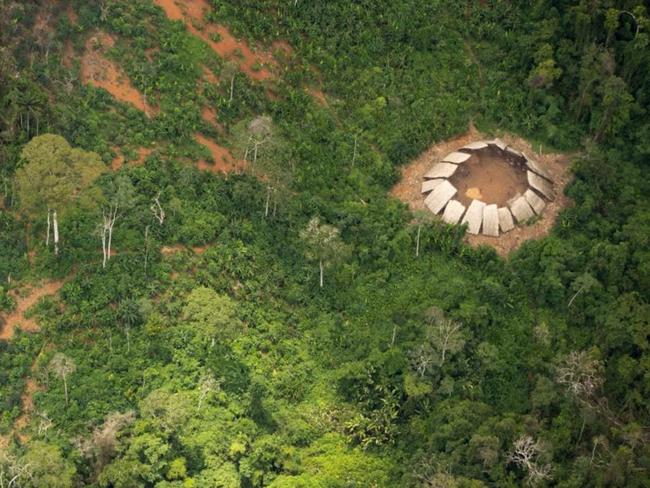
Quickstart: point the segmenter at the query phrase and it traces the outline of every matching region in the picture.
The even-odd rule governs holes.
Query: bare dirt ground
[[[208,245],[199,246],[187,247],[181,244],[170,246],[163,246],[161,249],[161,254],[165,255],[169,255],[173,254],[187,250],[192,250],[196,254],[202,254],[208,249]]]
[[[218,125],[217,118],[217,114],[216,110],[211,107],[207,106],[202,107],[201,115],[202,119],[207,122],[211,124],[216,126]]]
[[[317,103],[324,107],[328,107],[328,105],[326,97],[322,89],[321,89],[312,88],[307,90],[310,95],[315,99]]]
[[[5,318],[5,322],[0,331],[0,340],[11,340],[15,333],[16,328],[19,326],[22,331],[35,332],[39,331],[38,325],[34,319],[26,319],[23,314],[43,297],[55,294],[63,285],[65,281],[48,281],[38,287],[33,287],[25,297],[13,295],[17,303],[15,310]]]
[[[245,166],[245,161],[235,159],[227,148],[225,148],[217,144],[212,140],[198,133],[197,132],[194,136],[197,142],[209,149],[210,152],[214,161],[214,165],[204,160],[200,160],[197,164],[197,167],[203,171],[216,172],[221,172],[226,173],[236,171],[241,171]]]
[[[138,157],[136,160],[132,160],[128,163],[131,165],[139,165],[143,164],[145,160],[153,151],[153,149],[144,147],[137,148]],[[114,171],[118,171],[121,168],[125,161],[125,158],[118,147],[114,147],[113,149],[117,154],[111,163],[111,167]]]
[[[507,201],[518,193],[523,194],[527,188],[526,171],[522,168],[516,168],[512,166],[494,151],[488,149],[480,152],[475,152],[469,160],[459,166],[455,173],[449,180],[458,190],[456,197],[463,205],[468,206],[474,198],[489,204],[495,203],[500,206],[506,205]]]
[[[73,45],[70,40],[66,40],[64,47],[63,60],[63,64],[67,69],[71,69],[73,65],[73,60],[75,56]]]
[[[254,80],[261,81],[276,78],[271,71],[278,66],[271,52],[261,50],[254,52],[246,42],[236,39],[225,26],[205,23],[204,18],[211,9],[206,0],[154,0],[154,2],[164,10],[169,19],[182,21],[191,33],[205,42],[221,57],[236,62],[241,71]],[[282,44],[277,44],[278,49],[282,49]],[[214,37],[220,39],[215,42]]]
[[[570,201],[564,194],[564,188],[571,178],[569,170],[570,155],[563,154],[539,153],[525,140],[506,133],[496,135],[509,145],[533,158],[549,172],[554,181],[554,187],[557,195],[554,201],[548,202],[542,217],[532,225],[520,227],[498,237],[467,234],[466,241],[472,246],[485,245],[493,247],[499,255],[506,256],[527,240],[541,238],[550,232],[561,209],[569,205]],[[391,195],[406,203],[412,211],[424,209],[424,199],[421,193],[421,187],[423,176],[433,164],[449,153],[473,141],[490,139],[494,137],[480,133],[471,125],[468,132],[457,137],[433,145],[409,164],[401,168],[401,179],[391,190]],[[484,190],[479,186],[473,186],[466,189],[460,197],[475,194]],[[507,188],[502,193],[508,193]]]
[[[114,40],[109,34],[98,32],[94,35],[89,37],[86,42],[84,54],[81,60],[81,81],[85,84],[92,84],[99,88],[103,88],[119,101],[130,104],[149,116],[157,114],[157,108],[145,102],[145,98],[131,83],[126,74],[119,65],[105,57],[105,52],[114,45]]]
[[[204,81],[205,81],[212,84],[218,84],[220,81],[219,77],[216,76],[213,71],[204,66],[203,69],[203,77]]]
[[[24,313],[38,302],[43,297],[56,294],[66,281],[47,281],[38,287],[32,288],[26,296],[14,295],[17,305],[14,311],[5,318],[5,322],[0,332],[0,340],[10,341],[14,335],[16,329],[19,325],[21,330],[32,332],[37,332],[40,330],[38,325],[34,319],[28,319],[24,317]],[[33,395],[42,389],[33,378],[29,377],[26,381],[25,389],[21,396],[22,409],[21,414],[16,420],[13,426],[12,431],[16,433],[20,441],[24,443],[28,440],[28,436],[21,432],[29,424],[34,408]],[[0,449],[6,449],[9,444],[9,436],[0,436]],[[31,366],[34,373],[35,364]]]
[[[42,389],[33,378],[27,378],[25,384],[25,389],[21,396],[22,409],[21,414],[14,423],[13,427],[13,431],[16,432],[20,441],[24,443],[28,441],[29,437],[22,432],[29,424],[32,415],[34,411],[34,404],[33,397],[36,392],[42,390]]]
[[[71,3],[68,3],[68,5],[66,9],[66,13],[68,17],[69,21],[72,25],[76,25],[78,22],[78,16],[73,7]]]

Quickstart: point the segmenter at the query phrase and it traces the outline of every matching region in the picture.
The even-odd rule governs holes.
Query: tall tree
[[[221,71],[221,76],[226,79],[228,79],[230,83],[229,96],[228,103],[231,104],[234,97],[234,90],[235,78],[239,70],[239,66],[233,61],[226,61]]]
[[[319,285],[322,289],[324,285],[324,269],[343,257],[346,252],[347,248],[340,238],[340,231],[335,227],[321,223],[319,217],[313,217],[309,222],[306,228],[301,231],[300,236],[306,245],[306,257],[319,262]]]
[[[271,117],[266,115],[261,115],[251,120],[246,127],[244,148],[244,159],[247,160],[252,157],[252,166],[255,170],[261,149],[271,145],[275,132],[273,121]]]
[[[430,211],[426,210],[419,210],[414,213],[414,218],[412,224],[413,227],[416,227],[416,246],[415,253],[416,257],[419,257],[420,251],[420,240],[422,228],[425,225],[433,221],[433,215]]]
[[[76,365],[74,361],[63,353],[56,353],[49,363],[49,369],[62,379],[64,384],[65,400],[66,406],[69,402],[67,380],[68,376],[76,371]]]
[[[529,485],[535,486],[544,481],[551,479],[552,467],[549,463],[545,463],[540,459],[545,450],[544,444],[528,435],[523,435],[513,442],[513,449],[508,460],[526,471],[527,476],[526,480]]]
[[[459,352],[465,346],[465,340],[461,324],[446,317],[442,311],[436,307],[432,307],[425,312],[426,323],[425,328],[425,340],[414,349],[411,353],[411,364],[413,368],[421,378],[435,366],[441,368],[444,364],[449,354],[453,354]]]
[[[102,221],[100,229],[102,242],[103,258],[102,266],[105,268],[108,261],[111,257],[112,236],[115,223],[119,216],[133,206],[135,199],[135,190],[129,177],[125,175],[117,175],[104,190],[105,202],[102,206]]]
[[[42,215],[47,218],[48,228],[45,245],[49,245],[50,226],[52,228],[55,254],[59,252],[59,216],[63,215],[73,204],[79,202],[86,194],[85,192],[93,181],[106,169],[98,154],[71,147],[63,137],[51,134],[46,134],[34,138],[24,147],[21,154],[24,164],[15,174],[22,207],[29,215]]]
[[[267,219],[272,212],[274,216],[277,209],[278,195],[286,195],[291,182],[295,166],[289,156],[290,152],[285,140],[280,134],[271,117],[263,115],[255,118],[249,122],[241,121],[234,129],[236,140],[245,160],[250,162],[250,169],[254,176],[262,180],[266,186],[266,195],[264,209],[264,215]],[[273,210],[270,209],[273,202]]]

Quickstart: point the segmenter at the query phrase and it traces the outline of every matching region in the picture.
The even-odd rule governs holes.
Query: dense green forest
[[[37,301],[24,314],[40,328],[0,341],[0,487],[271,487],[276,488],[553,486],[566,488],[650,486],[650,4],[641,0],[467,0],[211,0],[203,22],[221,26],[269,55],[267,65],[245,66],[241,47],[233,63],[210,49],[226,34],[175,19],[153,0],[0,0],[0,330],[28,291],[48,283],[58,291]],[[415,255],[416,226],[406,205],[388,194],[402,167],[433,143],[465,132],[471,122],[484,132],[507,131],[571,156],[570,206],[561,212],[549,236],[527,242],[504,259],[489,247],[470,247],[464,239],[465,229],[433,221],[422,227],[419,257]],[[121,69],[143,101],[140,109],[83,80],[84,58],[91,51]],[[222,173],[201,138],[210,138],[235,159],[247,161],[246,170]],[[216,114],[217,124],[202,116],[206,106]]]

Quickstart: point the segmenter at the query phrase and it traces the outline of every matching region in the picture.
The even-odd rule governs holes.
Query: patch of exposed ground
[[[211,107],[207,106],[202,107],[201,115],[202,119],[207,122],[215,126],[219,125],[217,121],[217,114],[216,110]]]
[[[217,84],[220,82],[219,78],[215,75],[213,71],[204,66],[203,69],[203,79],[207,82],[213,84]]]
[[[66,13],[68,17],[69,21],[72,25],[76,25],[78,22],[78,16],[76,12],[75,12],[71,2],[69,2],[66,9]]]
[[[478,151],[474,151],[470,159],[461,164],[449,180],[458,190],[456,197],[463,205],[468,206],[474,198],[489,204],[496,204],[500,206],[505,206],[508,200],[519,194],[523,194],[527,190],[526,170],[522,167],[516,167],[508,163],[503,157],[498,149],[489,148]]]
[[[146,48],[144,52],[147,59],[150,63],[153,62],[155,55],[159,53],[160,49],[157,47],[153,47],[149,48]]]
[[[105,52],[114,45],[114,40],[109,34],[98,32],[94,35],[89,37],[86,42],[84,54],[81,60],[81,81],[85,84],[91,84],[99,88],[103,88],[119,101],[130,104],[148,116],[155,115],[157,111],[156,107],[148,104],[144,96],[134,87],[126,74],[119,65],[105,57]]]
[[[209,245],[199,246],[187,247],[181,244],[170,246],[163,246],[161,249],[161,254],[165,255],[169,255],[184,251],[191,249],[194,253],[198,254],[202,254],[208,249]]]
[[[67,69],[71,69],[73,65],[73,61],[75,56],[73,45],[70,40],[66,40],[64,47],[63,56],[63,64]]]
[[[32,288],[24,297],[13,293],[12,294],[16,302],[16,308],[9,315],[5,317],[4,324],[0,332],[0,340],[11,340],[15,333],[17,326],[22,330],[30,332],[37,332],[39,329],[38,325],[33,318],[28,319],[24,317],[24,313],[38,302],[42,298],[57,293],[65,282],[63,281],[47,281],[40,286]]]
[[[28,441],[29,437],[22,432],[29,424],[32,414],[34,411],[34,402],[33,400],[34,394],[42,389],[33,378],[27,378],[25,382],[25,389],[21,396],[21,400],[22,408],[20,416],[16,420],[13,426],[13,430],[18,436],[18,437],[23,444]]]
[[[328,105],[324,92],[320,89],[311,88],[307,90],[308,92],[316,102],[322,106],[327,107]]]
[[[139,165],[143,164],[145,160],[153,151],[153,149],[144,147],[141,147],[137,149],[138,158],[134,160],[130,160],[129,165]],[[112,160],[111,165],[112,170],[117,171],[122,167],[125,161],[125,157],[122,153],[119,148],[115,147],[113,149],[116,153],[116,157]]]
[[[564,189],[571,178],[569,167],[570,156],[565,154],[541,153],[537,151],[525,140],[509,134],[498,134],[499,138],[517,150],[522,151],[536,160],[547,170],[554,181],[556,196],[554,201],[548,202],[541,218],[532,225],[517,227],[511,231],[498,237],[467,234],[466,241],[473,246],[486,245],[493,247],[501,256],[505,256],[528,240],[542,238],[550,232],[560,211],[571,203],[564,193]],[[471,142],[494,138],[478,131],[471,125],[469,131],[462,135],[433,145],[409,164],[401,168],[401,179],[391,190],[391,195],[406,203],[412,211],[425,209],[421,187],[424,174],[431,169],[432,165],[446,155]],[[483,192],[481,188],[474,186],[465,189],[465,196]]]
[[[212,172],[221,172],[225,173],[244,170],[245,165],[245,161],[235,159],[227,148],[225,148],[219,145],[212,140],[198,133],[194,135],[196,141],[207,148],[210,152],[215,163],[212,164],[204,160],[200,160],[197,164],[197,166],[200,170]]]
[[[236,63],[241,71],[254,80],[261,81],[274,78],[272,70],[278,65],[271,52],[261,51],[254,52],[246,42],[236,39],[224,25],[205,23],[205,15],[211,10],[207,0],[154,0],[154,3],[163,9],[169,19],[182,21],[190,32],[208,44],[214,52],[224,59],[230,60]],[[281,48],[281,44],[277,44],[277,48]]]

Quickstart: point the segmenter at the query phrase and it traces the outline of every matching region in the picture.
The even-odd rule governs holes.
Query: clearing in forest
[[[153,151],[153,149],[144,147],[141,147],[136,150],[138,156],[136,160],[131,160],[129,164],[132,165],[139,165],[143,164],[145,160]],[[117,155],[111,162],[111,167],[114,171],[118,171],[122,166],[125,161],[125,158],[118,147],[113,148]]]
[[[148,104],[143,94],[133,87],[128,77],[119,65],[105,57],[105,52],[114,45],[114,39],[106,33],[98,32],[86,41],[84,54],[81,60],[81,81],[85,84],[91,84],[99,88],[103,88],[115,98],[120,101],[131,105],[143,112],[148,116],[156,114],[157,108]]]
[[[532,225],[517,226],[509,232],[501,234],[497,237],[467,234],[466,239],[472,246],[487,245],[494,247],[499,255],[505,256],[529,239],[541,238],[549,233],[560,210],[568,205],[569,201],[563,190],[570,179],[569,168],[569,156],[561,154],[544,154],[535,150],[526,140],[507,134],[499,136],[508,146],[530,155],[545,168],[555,185],[556,195],[554,200],[547,203],[543,213]],[[523,193],[526,188],[526,180],[524,174],[513,171],[488,153],[484,153],[479,156],[473,156],[464,164],[468,164],[467,168],[456,172],[449,180],[458,190],[456,197],[463,205],[468,205],[473,199],[487,200],[491,203],[502,205],[514,195]],[[433,145],[409,164],[401,168],[401,178],[391,191],[391,195],[408,204],[412,211],[425,210],[425,206],[422,186],[425,174],[430,171],[433,163],[441,160],[447,155],[476,141],[492,139],[471,127],[466,134]]]
[[[43,297],[56,294],[65,283],[65,279],[56,281],[47,281],[40,286],[32,288],[26,296],[22,297],[17,294],[13,294],[16,304],[14,311],[4,318],[4,322],[0,329],[0,340],[10,341],[14,336],[16,328],[20,326],[20,330],[37,333],[40,329],[35,319],[31,318],[25,318],[24,314]],[[29,423],[34,409],[33,395],[41,389],[33,378],[29,377],[25,381],[25,389],[21,396],[21,413],[14,423],[13,429],[22,443],[28,442],[29,438],[22,432]],[[0,448],[6,448],[9,443],[9,436],[0,436]],[[33,374],[35,367],[35,363],[31,369]]]
[[[262,81],[275,78],[272,72],[273,68],[277,67],[277,62],[271,53],[266,51],[260,51],[254,52],[245,41],[237,40],[224,25],[207,23],[204,18],[211,9],[206,0],[154,0],[155,4],[162,8],[169,19],[183,21],[190,33],[201,39],[209,45],[214,52],[222,58],[233,61],[238,65],[240,70],[253,80]],[[284,43],[275,43],[274,47],[288,52],[290,48]]]
[[[197,166],[201,171],[216,172],[221,172],[226,173],[236,171],[241,171],[245,166],[245,161],[235,159],[229,150],[219,145],[212,140],[198,133],[194,135],[196,141],[207,148],[210,152],[214,161],[213,165],[202,159],[198,161]]]
[[[15,420],[13,427],[13,431],[17,433],[18,437],[23,444],[28,441],[29,437],[22,432],[29,424],[34,408],[34,404],[33,397],[36,392],[42,389],[32,377],[25,379],[25,389],[21,396],[21,403],[22,407],[20,416]]]
[[[219,127],[219,123],[217,121],[217,114],[216,110],[208,106],[204,106],[201,112],[201,116],[204,121],[209,123],[216,127]]]
[[[23,297],[14,295],[17,304],[15,310],[6,317],[0,331],[0,340],[10,340],[14,335],[16,327],[20,326],[22,330],[30,332],[37,332],[39,329],[38,325],[34,319],[28,319],[24,317],[24,313],[33,306],[43,297],[56,294],[63,285],[65,281],[46,281],[43,285],[31,289],[27,295]]]
[[[523,194],[527,188],[526,175],[525,171],[516,171],[495,153],[486,151],[484,152],[475,152],[467,161],[463,163],[449,180],[458,190],[456,199],[466,206],[470,205],[473,199],[488,201],[503,207],[511,197],[518,193]]]
[[[194,253],[199,255],[203,253],[208,249],[209,245],[187,247],[187,246],[180,244],[169,246],[163,246],[161,249],[161,255],[170,255],[190,250]]]

